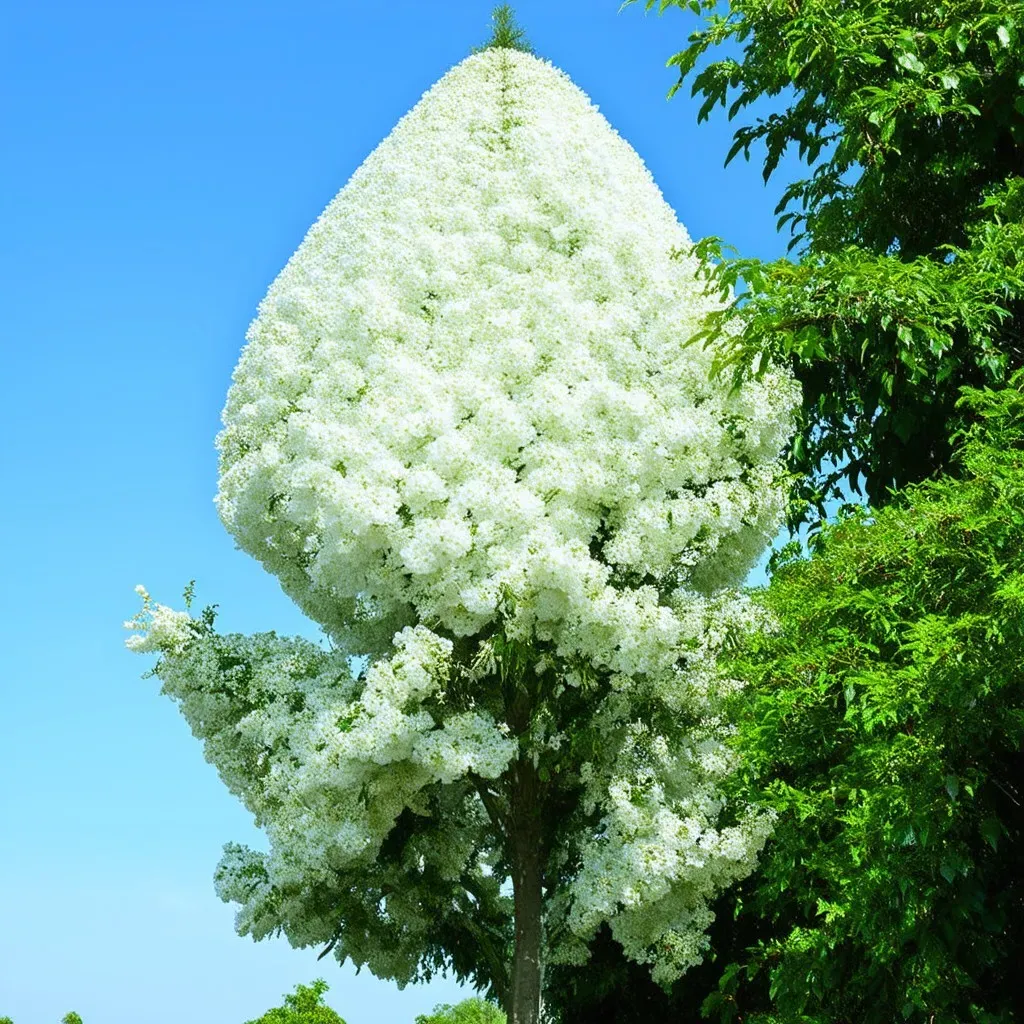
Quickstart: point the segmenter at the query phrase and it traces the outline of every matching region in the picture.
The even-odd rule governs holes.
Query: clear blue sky
[[[178,0],[172,3],[35,1],[7,6],[0,41],[0,190],[3,388],[0,416],[4,584],[0,594],[0,1011],[21,1024],[54,1024],[73,1007],[91,1024],[238,1024],[263,1012],[297,983],[323,974],[332,987],[328,999],[351,1024],[401,1024],[458,992],[444,980],[404,991],[277,941],[254,944],[233,935],[232,909],[216,900],[210,878],[223,841],[261,842],[247,815],[221,785],[173,706],[142,673],[149,665],[124,650],[121,623],[138,608],[133,586],[143,581],[159,601],[176,602],[187,580],[197,577],[199,603],[219,602],[225,629],[314,633],[268,575],[235,548],[215,517],[215,432],[229,377],[257,302],[322,208],[421,93],[487,35],[491,0],[373,4],[342,0]],[[764,188],[754,164],[721,169],[730,131],[721,117],[697,128],[690,98],[664,99],[674,77],[663,62],[685,39],[688,18],[674,11],[660,19],[607,0],[571,4],[520,0],[517,9],[537,50],[567,71],[641,154],[692,235],[720,234],[750,255],[780,255],[772,211],[780,187]]]

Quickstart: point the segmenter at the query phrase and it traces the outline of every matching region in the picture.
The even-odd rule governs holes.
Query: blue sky
[[[236,550],[216,518],[214,435],[233,366],[259,299],[324,206],[421,93],[487,35],[490,0],[450,0],[445,4],[230,0],[63,3],[39,0],[8,6],[0,40],[0,191],[3,385],[0,524],[7,549],[0,626],[0,1011],[19,1024],[54,1024],[72,1007],[90,1024],[240,1024],[279,1002],[282,993],[321,974],[332,985],[328,998],[350,1024],[401,1023],[458,993],[449,980],[403,991],[278,940],[256,944],[233,935],[232,909],[215,899],[210,878],[224,841],[261,842],[247,815],[221,785],[171,703],[142,674],[149,665],[124,650],[121,623],[138,609],[133,585],[143,581],[157,599],[173,604],[194,576],[199,604],[219,602],[224,629],[316,633],[256,563]],[[782,185],[764,188],[756,164],[721,168],[730,133],[723,117],[696,127],[696,105],[684,94],[664,100],[674,76],[663,63],[685,40],[688,18],[675,11],[660,19],[607,0],[573,4],[520,0],[517,10],[537,50],[568,72],[640,153],[693,237],[717,233],[751,255],[781,255],[772,212]]]

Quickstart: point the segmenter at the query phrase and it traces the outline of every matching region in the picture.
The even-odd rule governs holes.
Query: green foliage
[[[414,1024],[505,1024],[506,1016],[496,1005],[479,998],[470,998],[455,1005],[445,1004],[436,1006],[430,1015],[418,1015]]]
[[[493,48],[502,48],[519,50],[524,52],[533,53],[532,47],[526,38],[525,32],[516,22],[513,8],[507,4],[496,7],[492,14],[492,37],[487,43],[480,47],[473,48],[473,53]]]
[[[822,532],[815,554],[801,559],[795,546],[783,555],[767,590],[755,592],[776,625],[733,651],[721,670],[746,683],[732,710],[743,765],[733,797],[773,807],[779,818],[756,874],[719,900],[708,962],[685,976],[666,996],[628,963],[606,933],[593,945],[590,965],[551,976],[548,999],[564,1024],[644,1024],[651,1020],[805,1024],[962,1024],[1003,1024],[1024,1019],[1024,997],[1015,975],[1024,941],[1024,700],[1024,371],[1002,390],[966,390],[961,409],[974,423],[958,441],[958,475],[912,486],[880,512],[853,508]]]
[[[862,483],[875,506],[887,503],[890,491],[949,468],[960,386],[997,386],[1024,363],[1024,116],[1024,3],[1014,0],[733,0],[722,14],[717,0],[660,0],[658,8],[680,7],[701,19],[686,48],[669,60],[702,100],[701,121],[720,105],[735,119],[757,102],[771,111],[738,128],[727,161],[762,146],[766,181],[789,149],[807,163],[810,176],[788,184],[778,210],[780,227],[790,227],[799,262],[725,258],[717,238],[698,243],[704,256],[720,256],[708,286],[724,291],[744,288],[725,312],[710,319],[704,339],[725,343],[722,363],[741,373],[759,372],[769,356],[791,362],[805,390],[804,413],[789,461],[801,478],[791,523],[818,513],[844,482],[857,491]],[[712,60],[721,46],[729,55]]]
[[[1024,372],[1006,390],[965,392],[963,404],[976,420],[957,455],[962,477],[915,485],[883,511],[854,510],[825,530],[816,555],[780,566],[763,598],[779,627],[752,640],[725,668],[749,687],[740,704],[738,743],[745,757],[741,791],[773,807],[778,815],[776,832],[742,914],[761,919],[763,936],[726,968],[705,1009],[720,1020],[852,1021],[875,1024],[906,1020],[945,1024],[962,1021],[1007,1022],[1015,1019],[1024,898],[1021,770],[1024,766],[1024,681],[1019,666],[1024,643]]]
[[[284,995],[284,1006],[271,1009],[255,1020],[245,1024],[345,1024],[344,1020],[332,1009],[323,1003],[323,995],[330,987],[321,979],[317,979],[309,986],[298,984],[295,993]]]

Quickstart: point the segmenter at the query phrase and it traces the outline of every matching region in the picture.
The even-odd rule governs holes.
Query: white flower
[[[193,636],[191,625],[193,619],[185,612],[179,612],[160,604],[153,604],[144,586],[140,584],[135,587],[135,591],[143,600],[143,607],[137,615],[124,623],[125,628],[142,630],[126,640],[126,647],[137,653],[147,653],[163,651],[181,652]]]
[[[777,373],[730,394],[725,383],[708,381],[711,354],[684,344],[712,303],[697,283],[693,259],[672,257],[690,241],[636,154],[561,71],[527,54],[491,49],[463,61],[439,82],[377,148],[320,217],[264,299],[234,377],[221,432],[220,514],[239,543],[279,575],[287,591],[340,642],[370,652],[385,650],[396,614],[469,636],[502,616],[494,596],[504,588],[514,595],[520,629],[556,639],[562,649],[625,672],[647,671],[679,637],[662,607],[638,599],[612,577],[681,582],[705,594],[742,576],[776,528],[781,510],[778,453],[789,433],[794,384]],[[642,637],[646,652],[615,658],[620,630]],[[356,622],[352,613],[360,594],[373,596],[373,614]]]

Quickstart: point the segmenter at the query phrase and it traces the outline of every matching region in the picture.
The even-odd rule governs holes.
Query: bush
[[[479,998],[470,998],[456,1005],[444,1004],[436,1006],[430,1015],[418,1015],[414,1024],[505,1024],[506,1016],[497,1006]]]
[[[295,993],[284,996],[284,1005],[267,1011],[261,1017],[245,1024],[345,1024],[344,1020],[331,1008],[323,1004],[322,997],[329,987],[323,979],[317,979],[309,986],[298,984]]]

